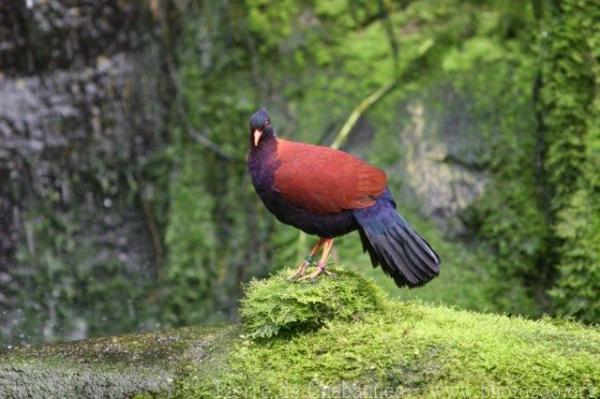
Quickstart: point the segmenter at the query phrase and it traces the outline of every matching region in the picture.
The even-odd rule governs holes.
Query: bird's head
[[[261,108],[251,117],[249,122],[251,138],[251,143],[254,147],[258,147],[260,143],[266,140],[275,136],[275,134],[271,124],[270,117],[265,108]]]

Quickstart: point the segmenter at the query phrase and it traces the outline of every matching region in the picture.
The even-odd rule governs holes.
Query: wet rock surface
[[[401,132],[401,138],[406,151],[404,166],[408,182],[422,205],[422,212],[436,219],[441,226],[452,233],[460,233],[462,229],[458,220],[459,213],[465,209],[484,192],[487,181],[489,177],[484,169],[478,166],[480,161],[475,153],[477,144],[469,141],[466,124],[475,122],[467,120],[468,115],[462,120],[449,120],[450,115],[437,113],[432,109],[432,104],[426,104],[422,101],[417,100],[407,105],[407,112],[410,121]]]
[[[232,332],[232,328],[190,327],[146,334],[107,337],[75,342],[51,344],[35,347],[21,347],[9,352],[0,353],[0,398],[45,398],[49,397],[72,398],[105,398],[129,397],[137,393],[162,391],[167,392],[175,379],[179,368],[190,362],[199,365],[210,356],[211,349],[224,337]]]
[[[60,331],[62,306],[75,293],[86,288],[85,280],[105,274],[109,278],[111,268],[124,269],[128,278],[142,283],[155,275],[154,243],[149,227],[156,223],[150,208],[141,206],[143,190],[153,189],[141,176],[141,167],[163,142],[165,111],[157,93],[161,88],[157,45],[151,39],[156,26],[150,9],[125,2],[67,1],[34,1],[1,2],[0,10],[0,333],[9,342],[22,342],[15,334],[20,329],[26,336],[32,322],[44,331],[44,339],[83,338],[94,329],[85,321],[86,314],[99,311],[86,305],[78,312],[63,315],[69,320]],[[121,298],[129,312],[135,312],[136,299]],[[41,270],[47,270],[47,275],[37,282]],[[38,320],[26,320],[34,313]],[[145,323],[141,315],[137,323]]]

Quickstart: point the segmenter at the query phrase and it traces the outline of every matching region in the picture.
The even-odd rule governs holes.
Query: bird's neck
[[[250,146],[250,155],[268,154],[274,151],[277,147],[277,142],[278,140],[274,133],[264,134],[261,138],[258,144],[256,147],[251,139]]]
[[[254,146],[253,141],[250,145],[250,150],[248,158],[249,162],[257,166],[267,163],[276,155],[277,151],[278,140],[275,135],[269,135],[262,138],[258,146]]]
[[[274,171],[277,167],[277,139],[274,137],[270,137],[267,141],[261,142],[257,147],[251,146],[251,147],[248,157],[247,165],[251,178],[253,184],[259,194],[270,187],[272,184]]]

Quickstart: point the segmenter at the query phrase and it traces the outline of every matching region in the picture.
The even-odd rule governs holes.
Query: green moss
[[[383,311],[384,296],[381,290],[371,282],[353,272],[337,268],[328,270],[333,274],[326,278],[319,278],[314,281],[300,280],[291,281],[294,271],[287,268],[268,280],[252,280],[248,286],[240,311],[245,329],[250,338],[268,338],[282,334],[290,334],[314,330],[334,320],[358,320],[368,313]]]
[[[272,318],[268,323],[296,334],[279,334],[275,337],[254,339],[245,333],[250,327],[208,328],[195,327],[137,336],[112,337],[32,348],[22,348],[0,357],[0,396],[16,396],[40,392],[40,396],[67,397],[93,396],[104,397],[129,397],[137,393],[137,398],[368,397],[470,397],[483,395],[487,397],[597,397],[600,391],[600,330],[563,320],[544,319],[537,321],[430,306],[415,302],[387,301],[375,285],[351,272],[337,269],[334,276],[322,276],[315,283],[287,281],[290,271],[283,271],[269,280],[250,284],[243,308],[254,327],[259,326],[261,317]],[[307,315],[308,324],[290,325],[281,314]],[[331,301],[337,304],[335,314],[331,310]],[[316,314],[324,321],[316,323]],[[320,304],[315,308],[306,304]]]
[[[600,81],[600,32],[596,22],[600,16],[600,7],[596,1],[561,1],[554,17],[548,25],[548,34],[541,44],[544,85],[542,92],[544,121],[547,126],[548,148],[545,160],[553,192],[552,201],[554,221],[553,231],[556,237],[555,253],[559,259],[556,266],[559,275],[554,288],[551,292],[557,312],[592,323],[600,323],[600,248],[598,244],[600,239],[600,150],[600,97],[598,88]]]
[[[596,397],[600,384],[600,330],[565,321],[557,323],[550,320],[534,321],[495,315],[485,315],[443,307],[425,306],[418,302],[386,301],[385,310],[365,313],[360,318],[332,319],[319,329],[287,336],[256,340],[243,336],[213,363],[211,369],[189,365],[170,393],[171,397],[183,398],[310,397],[368,397],[378,395],[409,397],[470,397],[482,394],[491,397],[515,397],[526,391],[529,397],[546,397],[551,394],[561,397]],[[282,272],[270,281],[253,284],[244,309],[275,309],[287,290],[294,293],[306,285],[286,281]],[[361,292],[364,281],[351,273],[341,274],[337,278],[323,277],[315,286],[327,287],[344,286],[343,296],[350,292],[349,287],[355,285],[354,292]],[[332,293],[315,289],[311,291],[315,302],[322,302]],[[288,311],[303,313],[304,304],[299,303],[296,310],[288,303]],[[274,290],[271,296],[266,292],[268,286]],[[266,291],[260,296],[255,293],[261,289]],[[259,298],[260,304],[249,303]]]

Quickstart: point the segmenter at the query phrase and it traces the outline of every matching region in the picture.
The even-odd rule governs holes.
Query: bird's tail
[[[404,218],[396,212],[394,201],[386,188],[385,193],[378,199],[375,204],[367,208],[354,210],[354,215],[360,226],[359,231],[364,251],[369,253],[373,267],[380,265],[385,273],[393,278],[398,287],[408,286],[412,288],[424,285],[439,274],[440,258],[425,240],[415,232]]]

